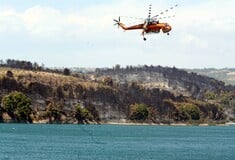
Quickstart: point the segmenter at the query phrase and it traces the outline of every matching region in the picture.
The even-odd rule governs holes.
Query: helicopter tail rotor
[[[115,23],[116,22],[114,25],[116,25],[114,26],[118,25],[118,29],[121,23],[120,20],[120,15],[118,19],[119,20],[113,19]]]

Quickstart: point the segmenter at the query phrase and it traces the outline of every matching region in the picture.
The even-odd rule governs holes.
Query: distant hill
[[[203,75],[214,78],[221,81],[225,82],[226,85],[235,85],[235,68],[227,68],[219,69],[210,68],[206,69],[184,69],[189,72],[193,72],[197,73],[201,75]]]
[[[185,96],[191,96],[198,99],[203,98],[204,93],[207,91],[220,92],[220,90],[232,90],[232,87],[225,86],[225,83],[214,78],[208,77],[209,76],[200,75],[194,72],[188,72],[180,69],[167,67],[155,66],[148,66],[144,65],[146,66],[136,67],[119,68],[107,69],[97,69],[95,73],[98,79],[108,76],[112,77],[116,82],[121,83],[127,83],[136,82],[146,88],[159,88],[174,93],[176,96],[181,94]]]

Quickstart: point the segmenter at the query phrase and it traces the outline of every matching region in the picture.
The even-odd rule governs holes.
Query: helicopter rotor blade
[[[119,21],[115,19],[112,20],[118,23]]]
[[[143,18],[134,17],[128,16],[120,16],[120,17],[133,19],[144,20],[146,19]]]
[[[142,21],[138,20],[137,21],[133,21],[133,22],[126,23],[126,25],[129,25],[130,27],[130,25],[143,24],[143,21],[141,20]]]
[[[176,16],[174,15],[170,16],[160,17],[157,19],[162,19],[173,18]]]
[[[151,17],[151,9],[152,5],[150,3],[149,8],[148,19],[152,18]]]
[[[151,18],[153,19],[157,19],[157,18],[165,13],[170,12],[168,11],[172,10],[178,6],[178,4],[175,5],[171,7],[172,8],[167,9],[164,11],[163,11],[156,15]]]

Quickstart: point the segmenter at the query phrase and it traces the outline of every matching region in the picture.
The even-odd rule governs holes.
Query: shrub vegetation
[[[8,113],[10,117],[14,120],[18,121],[19,122],[32,122],[30,115],[32,113],[32,109],[30,105],[31,105],[31,101],[27,96],[20,92],[15,91],[3,97],[2,102],[2,110]]]

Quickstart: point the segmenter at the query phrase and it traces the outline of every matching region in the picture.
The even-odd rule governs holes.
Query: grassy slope
[[[88,81],[78,77],[68,76],[67,76],[60,74],[47,72],[39,71],[31,71],[19,69],[5,68],[0,68],[0,77],[2,77],[6,76],[6,72],[9,71],[10,71],[13,73],[14,77],[15,80],[24,84],[25,85],[26,85],[30,82],[37,82],[48,85],[54,88],[58,86],[63,86],[64,84],[68,84],[73,85],[80,84],[83,86],[87,87],[91,87],[96,88],[98,85],[98,83]]]

